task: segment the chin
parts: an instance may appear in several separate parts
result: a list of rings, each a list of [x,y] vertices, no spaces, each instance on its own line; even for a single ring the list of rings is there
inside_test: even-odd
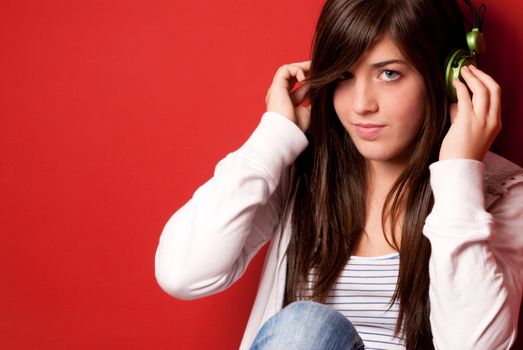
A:
[[[364,159],[368,161],[381,162],[406,162],[408,159],[408,152],[401,152],[401,150],[397,150],[385,147],[356,147]]]

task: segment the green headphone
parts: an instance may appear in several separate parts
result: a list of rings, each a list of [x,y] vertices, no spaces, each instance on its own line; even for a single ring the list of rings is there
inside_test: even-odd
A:
[[[463,66],[472,65],[470,64],[477,66],[479,55],[485,52],[485,41],[482,29],[483,18],[487,7],[483,3],[477,10],[470,0],[463,0],[470,8],[474,15],[474,22],[472,30],[466,34],[468,50],[462,49],[453,50],[447,57],[445,74],[445,87],[448,98],[453,102],[457,101],[456,91],[452,83],[452,82],[456,77],[463,81],[460,74],[460,71]]]

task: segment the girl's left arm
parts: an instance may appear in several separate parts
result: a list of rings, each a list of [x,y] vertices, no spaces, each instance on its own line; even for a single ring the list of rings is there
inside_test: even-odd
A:
[[[431,311],[430,319],[436,349],[508,349],[515,342],[523,282],[523,182],[516,183],[486,211],[483,190],[484,163],[475,160],[453,159],[438,162],[431,165],[431,183],[435,200],[434,208],[425,223],[424,232],[431,242],[432,252],[429,264],[430,282],[429,296]]]
[[[523,183],[515,184],[487,210],[483,190],[485,165],[482,161],[501,127],[500,88],[494,80],[478,68],[462,68],[462,76],[473,94],[471,98],[465,85],[456,79],[455,83],[459,102],[450,106],[451,126],[441,146],[440,161],[430,165],[431,183],[434,196],[434,208],[427,218],[423,232],[431,241],[432,252],[429,265],[430,287],[429,293],[431,312],[430,317],[434,344],[437,349],[509,349],[515,339],[523,282],[521,268],[523,264]]]

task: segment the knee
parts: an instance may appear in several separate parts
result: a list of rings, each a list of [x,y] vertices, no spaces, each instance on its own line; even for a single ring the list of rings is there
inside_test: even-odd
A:
[[[288,305],[281,310],[281,321],[286,323],[287,327],[292,328],[307,329],[308,334],[312,334],[316,332],[324,332],[326,328],[351,328],[352,326],[349,320],[340,313],[328,306],[323,304],[311,301],[297,301]]]
[[[350,321],[340,313],[330,307],[320,303],[309,301],[298,301],[289,304],[265,323],[255,339],[251,349],[284,349],[288,350],[299,349],[357,349],[362,348],[362,342]]]
[[[281,331],[283,328],[287,334],[300,335],[307,338],[313,338],[322,336],[330,332],[345,332],[352,329],[353,327],[349,320],[340,313],[328,306],[323,304],[311,301],[297,301],[288,305],[280,311],[272,321],[272,329]]]

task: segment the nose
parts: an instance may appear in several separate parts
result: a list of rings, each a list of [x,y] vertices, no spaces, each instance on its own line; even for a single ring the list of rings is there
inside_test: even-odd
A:
[[[354,83],[352,94],[352,107],[354,112],[361,115],[365,115],[371,113],[377,112],[379,108],[377,97],[373,89],[372,85],[362,79]]]

